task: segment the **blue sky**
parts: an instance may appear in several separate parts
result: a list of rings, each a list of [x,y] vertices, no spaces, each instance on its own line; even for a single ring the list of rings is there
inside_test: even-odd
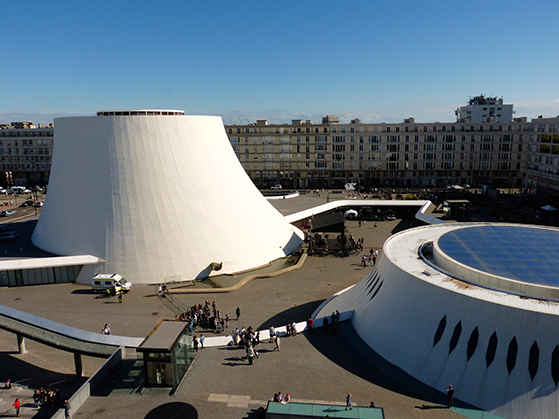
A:
[[[326,1],[126,1],[0,1],[3,18],[0,27],[0,45],[3,56],[0,62],[0,122],[27,120],[49,124],[56,116],[93,115],[99,110],[122,109],[179,109],[191,114],[222,116],[226,124],[268,119],[270,123],[288,123],[292,119],[320,120],[325,114],[338,115],[344,123],[355,117],[365,122],[399,122],[412,115],[418,122],[455,121],[454,110],[475,95],[503,96],[506,103],[514,103],[517,116],[559,116],[559,2],[546,0],[530,4],[524,1]]]

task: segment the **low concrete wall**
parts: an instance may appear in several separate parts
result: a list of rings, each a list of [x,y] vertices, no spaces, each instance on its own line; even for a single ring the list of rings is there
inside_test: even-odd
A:
[[[72,410],[73,416],[81,406],[85,403],[92,393],[108,375],[110,366],[116,366],[123,359],[126,354],[126,350],[124,346],[120,346],[113,354],[71,397],[69,400]],[[60,408],[50,419],[65,419],[65,412],[64,408]]]

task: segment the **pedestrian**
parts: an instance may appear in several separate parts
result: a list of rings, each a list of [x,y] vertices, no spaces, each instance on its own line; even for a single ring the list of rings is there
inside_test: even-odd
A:
[[[15,410],[18,417],[20,416],[20,410],[21,404],[19,398],[16,398],[16,399],[13,405],[12,406]]]
[[[252,344],[249,343],[247,347],[247,355],[249,363],[249,365],[253,365],[253,360],[255,356],[255,352],[253,347]]]
[[[373,401],[371,401],[369,407],[370,408],[375,408],[375,405]]]
[[[237,307],[236,312],[236,316],[237,320],[239,319],[241,315],[241,311],[240,307]]]
[[[202,351],[203,350],[205,349],[204,345],[205,339],[205,337],[202,333],[199,340],[201,347]]]
[[[352,410],[352,405],[351,398],[352,396],[349,392],[346,398],[346,406],[345,410],[349,409]]]
[[[284,399],[284,400],[286,404],[290,402],[290,397],[289,393],[287,393]]]
[[[195,335],[193,338],[193,346],[194,352],[198,352],[198,347],[199,343],[197,338]]]
[[[274,342],[274,338],[276,333],[275,334],[275,329],[270,323],[269,330],[269,343],[270,343]]]
[[[72,409],[70,404],[68,400],[65,400],[64,403],[65,418],[68,419],[72,419]]]
[[[291,325],[292,335],[295,336],[297,335],[297,328],[296,330],[297,325],[295,321],[293,321]]]
[[[118,293],[118,302],[121,303],[122,303],[123,293],[123,292],[121,289]]]
[[[454,407],[453,406],[453,398],[454,390],[452,386],[452,385],[449,384],[449,388],[446,390],[447,394],[447,404],[448,408]]]
[[[327,316],[324,316],[323,321],[323,332],[325,333],[327,332],[328,324],[328,320]]]
[[[239,329],[237,328],[236,327],[233,331],[233,342],[236,347],[238,344],[239,333]]]
[[[277,335],[275,337],[275,343],[276,347],[275,345],[274,352],[275,350],[280,351],[280,337],[281,336]]]
[[[312,318],[309,318],[307,321],[307,327],[310,334],[312,334],[314,331],[314,322]]]
[[[35,407],[38,408],[40,407],[40,395],[38,390],[35,390],[33,395],[33,399]]]
[[[105,325],[101,333],[103,334],[110,335],[111,333],[110,324],[105,324]]]
[[[229,328],[229,318],[227,314],[226,313],[225,320],[225,328]]]

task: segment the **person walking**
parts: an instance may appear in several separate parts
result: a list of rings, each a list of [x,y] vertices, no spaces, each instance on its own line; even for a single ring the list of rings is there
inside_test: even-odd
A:
[[[68,419],[72,419],[72,409],[70,404],[68,400],[65,400],[64,402],[64,406],[65,418]]]
[[[12,406],[16,412],[16,414],[19,418],[20,414],[20,412],[21,404],[19,398],[16,398],[16,399],[13,405]]]
[[[276,333],[275,334],[275,329],[271,324],[269,327],[269,343],[273,343],[274,342],[274,338]]]
[[[449,408],[453,407],[453,400],[454,390],[452,386],[452,385],[449,384],[449,388],[446,390],[447,394],[447,407]]]
[[[236,316],[237,320],[239,319],[241,315],[241,311],[240,307],[237,307],[236,312]]]
[[[345,410],[349,409],[352,410],[352,405],[351,398],[352,396],[349,392],[346,398],[346,406]]]
[[[249,365],[253,365],[253,360],[255,356],[255,352],[253,347],[252,344],[249,343],[247,347],[247,355],[249,363]]]
[[[198,340],[196,336],[194,336],[193,339],[193,346],[194,352],[198,352],[198,348],[199,344]]]
[[[275,350],[280,351],[280,337],[281,336],[277,335],[275,337],[275,343],[276,347],[275,345],[274,352]]]
[[[308,330],[310,334],[313,334],[314,330],[314,323],[313,319],[309,317],[308,321],[307,319],[307,324]]]
[[[123,297],[123,292],[121,289],[118,293],[118,302],[121,303],[122,303]]]
[[[103,334],[110,335],[111,333],[110,324],[105,324],[105,325],[101,333]]]
[[[204,346],[205,338],[204,334],[201,334],[199,341],[201,346],[201,349],[204,350],[205,348]]]

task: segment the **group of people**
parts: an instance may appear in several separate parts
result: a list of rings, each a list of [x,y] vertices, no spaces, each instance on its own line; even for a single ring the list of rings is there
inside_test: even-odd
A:
[[[352,234],[349,234],[349,239],[348,237],[349,242],[349,246],[351,249],[355,249],[359,250],[359,252],[363,250],[364,238],[358,238],[356,242]]]
[[[280,391],[279,393],[275,393],[273,399],[274,402],[278,402],[282,404],[286,404],[290,402],[291,401],[289,393],[286,393],[285,398]]]
[[[378,256],[378,249],[375,249],[371,248],[369,254],[369,256],[364,255],[362,256],[362,260],[361,262],[364,268],[367,266],[372,266],[376,265],[376,263]]]
[[[330,321],[329,321],[328,316],[324,316],[323,321],[323,332],[327,334],[329,322],[330,324],[331,322],[331,328],[333,336],[336,336],[338,329],[341,315],[337,309],[336,311],[332,313],[330,317]]]
[[[244,326],[240,328],[235,328],[232,333],[232,337],[233,339],[232,344],[239,347],[244,347],[246,351],[246,358],[248,359],[249,365],[253,365],[254,359],[259,357],[259,354],[256,348],[261,343],[260,338],[260,331],[255,331],[250,325],[246,330]]]
[[[43,406],[50,407],[59,408],[63,406],[61,397],[60,393],[58,389],[55,390],[51,393],[49,389],[45,389],[41,387],[39,390],[35,390],[33,396],[33,401],[36,408],[43,407]]]
[[[260,344],[260,331],[254,331],[251,325],[247,328],[243,327],[239,328],[235,328],[232,333],[233,343],[236,346],[242,346],[247,347],[249,343],[254,347]]]
[[[49,389],[45,389],[41,387],[39,390],[35,390],[33,396],[33,400],[35,408],[44,408],[42,407],[57,409],[64,407],[66,416],[67,419],[71,419],[71,408],[68,400],[62,401],[60,393],[58,389],[55,390],[51,393]],[[19,398],[17,398],[12,405],[12,409],[15,410],[16,416],[20,416],[22,404]],[[10,382],[9,382],[11,388]]]
[[[209,300],[206,300],[204,304],[197,304],[193,306],[187,311],[175,316],[175,320],[188,323],[189,334],[192,334],[196,329],[199,326],[205,329],[212,329],[217,333],[220,331],[225,331],[229,326],[229,322],[230,320],[228,315],[223,316],[216,307],[216,302],[214,301],[210,304]],[[237,320],[240,316],[240,309],[238,306],[237,311]]]

